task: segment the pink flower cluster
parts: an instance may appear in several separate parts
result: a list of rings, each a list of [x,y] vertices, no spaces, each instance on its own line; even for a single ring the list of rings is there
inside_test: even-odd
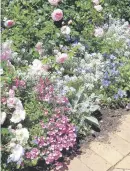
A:
[[[67,97],[61,96],[62,97],[57,96],[55,97],[57,104],[65,104],[66,102],[66,105],[69,101]]]
[[[38,156],[40,152],[37,148],[33,148],[31,151],[26,153],[26,158],[29,159],[36,159]]]
[[[48,78],[44,79],[40,78],[39,82],[35,88],[36,91],[40,100],[50,102],[54,102],[59,105],[65,105],[69,103],[69,101],[67,97],[63,96],[59,96],[55,95],[54,87],[52,83],[50,82]]]
[[[26,86],[26,82],[23,80],[18,79],[20,78],[15,78],[14,81],[14,87],[19,88],[20,87],[25,88]]]
[[[62,167],[60,163],[57,163],[57,160],[62,157],[62,153],[63,149],[68,150],[69,150],[70,147],[74,147],[74,146],[76,142],[76,131],[74,126],[69,123],[69,119],[65,116],[60,114],[56,114],[50,119],[48,124],[43,124],[45,123],[41,122],[41,125],[44,130],[45,133],[46,131],[46,136],[44,137],[35,137],[35,140],[38,147],[40,151],[40,156],[41,156],[45,159],[46,163],[46,164],[50,164],[55,163],[57,168],[61,168]],[[38,151],[38,149],[33,157],[32,149],[30,153],[29,151],[26,155],[26,157],[31,159],[35,157],[39,154]]]
[[[45,79],[40,78],[40,79],[35,89],[38,95],[39,99],[45,101],[49,102],[52,101],[54,90],[53,86],[47,78]]]
[[[60,55],[56,57],[56,62],[60,64],[64,63],[67,59],[68,61],[68,55],[65,53],[64,53],[60,54]]]

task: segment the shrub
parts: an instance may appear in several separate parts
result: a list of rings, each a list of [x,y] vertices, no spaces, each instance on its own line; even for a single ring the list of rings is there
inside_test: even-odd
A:
[[[130,1],[128,0],[122,0],[124,1],[116,0],[108,0],[104,1],[108,4],[108,8],[105,9],[107,9],[106,13],[112,14],[113,17],[115,18],[115,17],[117,18],[124,19],[129,22],[130,22],[130,15],[129,10],[130,12],[130,5],[129,7]]]
[[[52,50],[59,47],[59,45],[70,46],[71,43],[78,40],[82,40],[89,46],[89,50],[93,51],[96,48],[97,44],[93,35],[95,26],[99,26],[103,21],[103,17],[102,12],[97,12],[92,1],[90,0],[88,1],[82,0],[82,2],[76,1],[65,0],[64,2],[60,2],[58,6],[64,13],[63,20],[58,21],[54,22],[51,17],[51,14],[56,7],[49,4],[48,0],[40,1],[42,0],[34,1],[36,0],[30,1],[16,1],[18,0],[8,1],[7,0],[2,2],[2,6],[5,8],[2,11],[2,40],[5,41],[8,39],[13,40],[14,44],[13,48],[15,52],[17,52],[20,59],[25,60],[29,62],[36,58],[40,58],[37,52],[35,52],[35,46],[39,41],[43,43],[44,53],[46,56],[52,55]],[[71,29],[71,34],[65,36],[61,33],[60,28],[65,25],[69,25]],[[12,19],[15,23],[11,28],[5,27],[5,21],[10,20],[8,19]]]

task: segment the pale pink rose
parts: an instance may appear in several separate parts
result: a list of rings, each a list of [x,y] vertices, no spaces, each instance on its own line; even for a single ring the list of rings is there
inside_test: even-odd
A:
[[[1,60],[8,60],[12,57],[12,53],[11,48],[12,41],[7,40],[7,41],[2,44],[2,51],[1,56]]]
[[[92,0],[92,2],[96,5],[98,5],[99,4],[99,0]]]
[[[23,110],[23,106],[20,100],[16,97],[9,97],[7,100],[7,106],[9,109],[14,108],[20,109]]]
[[[95,31],[94,36],[97,37],[102,37],[104,35],[104,31],[103,28],[98,27],[98,28],[95,29]]]
[[[101,12],[103,9],[104,8],[100,5],[95,5],[94,8],[99,12]]]
[[[47,65],[43,65],[42,69],[45,71],[48,71],[50,67]]]
[[[15,91],[12,89],[10,89],[9,92],[9,97],[12,98],[15,96]]]
[[[38,42],[35,47],[36,51],[40,54],[38,55],[42,55],[44,51],[42,45],[44,44],[42,42]]]
[[[63,17],[63,13],[61,9],[57,9],[53,11],[52,15],[52,19],[55,21],[60,21]]]
[[[63,63],[68,59],[68,55],[65,53],[63,53],[57,57],[56,60],[57,63]]]
[[[5,26],[5,27],[9,28],[15,25],[15,22],[12,20],[7,20],[7,22],[6,20],[4,24]]]
[[[9,97],[7,100],[7,106],[10,110],[10,108],[15,108],[16,102],[16,98],[15,97],[11,98],[13,97]]]
[[[1,98],[1,103],[6,104],[7,103],[7,99],[4,97]]]
[[[26,86],[26,82],[24,80],[20,80],[20,84],[19,82],[20,86],[25,87]]]
[[[35,47],[37,51],[41,49],[42,49],[43,42],[42,44],[42,42],[38,42],[35,46]]]
[[[54,6],[57,6],[60,1],[61,0],[48,0],[49,3]]]

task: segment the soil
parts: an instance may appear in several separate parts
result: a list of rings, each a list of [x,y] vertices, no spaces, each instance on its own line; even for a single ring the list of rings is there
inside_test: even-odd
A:
[[[101,121],[99,121],[100,125],[100,129],[99,131],[97,130],[93,131],[91,135],[87,136],[84,140],[81,140],[80,146],[84,148],[87,148],[89,146],[90,142],[94,141],[95,139],[99,141],[107,141],[108,139],[108,133],[116,131],[116,130],[118,127],[119,124],[120,126],[121,118],[122,116],[128,114],[129,111],[127,111],[124,109],[111,109],[105,108],[101,110],[100,116],[96,117]]]

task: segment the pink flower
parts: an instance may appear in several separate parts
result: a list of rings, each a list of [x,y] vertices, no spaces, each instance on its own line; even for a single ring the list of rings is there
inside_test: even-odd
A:
[[[98,5],[99,4],[99,0],[92,0],[92,2],[96,5]]]
[[[48,0],[49,3],[54,6],[57,6],[60,1],[61,0]]]
[[[40,54],[38,55],[42,55],[44,51],[42,47],[43,43],[42,42],[38,42],[35,47],[35,50]]]
[[[12,41],[7,40],[7,41],[2,44],[2,51],[1,56],[1,60],[8,60],[12,57],[12,53],[11,48]]]
[[[57,162],[56,164],[55,162],[56,170],[59,170],[63,168],[64,167],[63,163],[59,162]]]
[[[45,71],[48,71],[50,67],[48,66],[50,65],[43,65],[42,69]]]
[[[21,87],[25,87],[26,85],[25,81],[21,80],[20,79],[20,83],[19,83]]]
[[[26,158],[30,159],[34,159],[38,157],[40,151],[36,148],[33,148],[31,151],[26,153]]]
[[[9,97],[7,100],[7,107],[10,108],[14,108],[16,104],[16,98],[14,97]]]
[[[9,92],[9,97],[12,98],[15,96],[15,93],[13,89],[10,89]]]
[[[68,59],[68,55],[65,53],[63,53],[57,57],[56,60],[57,63],[63,63]]]
[[[46,108],[44,111],[44,115],[48,115],[48,110]]]
[[[6,104],[7,103],[7,99],[4,97],[1,98],[1,103]]]
[[[15,25],[15,22],[12,20],[7,20],[7,22],[6,20],[4,24],[5,26],[5,27],[9,28]]]
[[[55,21],[60,21],[63,17],[63,13],[61,9],[57,9],[53,11],[52,15],[52,19]]]

